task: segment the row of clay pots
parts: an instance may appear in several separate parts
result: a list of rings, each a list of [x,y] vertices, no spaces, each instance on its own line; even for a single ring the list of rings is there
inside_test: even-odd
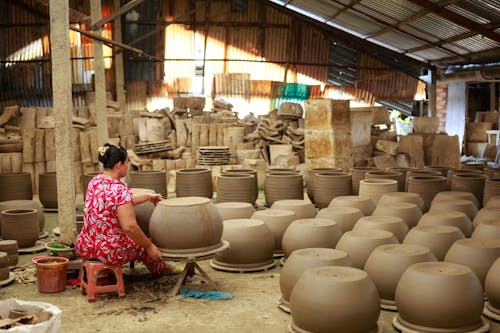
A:
[[[17,200],[32,200],[33,195],[32,188],[32,182],[31,175],[25,171],[20,173],[0,173],[0,201]]]
[[[176,196],[180,198],[181,197],[190,197],[194,196],[201,197],[212,198],[213,194],[213,189],[212,178],[210,169],[197,168],[193,169],[182,169],[176,170]]]
[[[0,240],[0,251],[3,252],[7,253],[8,261],[8,265],[11,267],[16,266],[18,263],[18,244],[16,240]]]

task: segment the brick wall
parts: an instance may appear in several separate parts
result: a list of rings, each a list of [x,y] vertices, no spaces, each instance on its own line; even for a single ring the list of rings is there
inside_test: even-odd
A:
[[[436,112],[437,116],[440,120],[440,124],[439,129],[440,132],[444,132],[446,128],[446,119],[447,97],[447,84],[448,83],[439,81],[437,82],[436,95]]]

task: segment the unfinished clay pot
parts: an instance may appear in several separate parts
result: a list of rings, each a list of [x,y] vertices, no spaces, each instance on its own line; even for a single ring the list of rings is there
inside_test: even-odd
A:
[[[491,197],[490,197],[487,201],[485,206],[483,207],[489,208],[496,207],[500,207],[500,195],[496,195]]]
[[[210,169],[198,168],[192,169],[182,169],[176,170],[176,197],[191,197],[195,196],[200,197],[212,198],[213,194],[213,189],[212,178]]]
[[[148,238],[150,234],[149,231],[149,227],[150,219],[155,207],[153,203],[147,201],[143,203],[135,206],[134,205],[134,209],[137,223],[141,229],[145,234]],[[131,190],[133,196],[144,194],[155,194],[154,190],[150,189],[138,188],[132,188]]]
[[[57,192],[57,181],[55,172],[47,172],[39,174],[39,199],[43,206],[47,209],[58,209]]]
[[[215,204],[216,207],[220,216],[223,221],[233,219],[249,219],[255,213],[255,208],[251,204],[244,202],[224,202]]]
[[[429,212],[423,215],[417,225],[420,226],[431,226],[444,225],[453,226],[459,228],[466,237],[470,237],[473,231],[473,226],[471,221],[468,216],[461,212],[455,211],[449,211],[447,212]]]
[[[246,174],[252,175],[253,177],[253,189],[250,191],[255,198],[257,198],[258,194],[258,184],[257,171],[253,169],[231,169],[223,172],[222,175]]]
[[[455,169],[451,168],[453,169],[449,169],[447,173],[447,181],[449,188],[451,188],[453,177],[456,174],[482,174],[482,171],[480,170],[468,169]]]
[[[19,248],[27,248],[35,245],[39,235],[38,213],[36,209],[11,209],[9,210],[5,210],[1,212],[2,217],[1,224],[2,224],[1,233],[2,238],[8,240],[17,240]]]
[[[475,228],[476,227],[481,223],[488,221],[495,221],[499,219],[500,213],[500,206],[496,206],[498,207],[490,207],[482,208],[476,215],[473,220],[473,224]]]
[[[485,314],[488,315],[488,312],[492,313],[496,318],[500,318],[500,283],[498,283],[500,280],[500,257],[496,259],[496,260],[489,270],[485,280],[485,293],[487,297],[488,301],[485,305]]]
[[[45,221],[45,217],[42,205],[38,201],[34,200],[10,200],[6,201],[0,202],[0,212],[4,210],[17,209],[33,209],[37,210],[38,224],[40,233],[44,232]],[[1,223],[2,219],[0,214],[0,231],[1,229]]]
[[[198,253],[211,250],[221,246],[222,225],[222,221],[215,206],[210,199],[202,197],[185,197],[163,200],[157,204],[150,219],[149,231],[153,242],[165,253],[184,254]]]
[[[382,245],[399,243],[398,241],[391,232],[383,230],[359,230],[357,231],[349,231],[344,233],[337,244],[336,249],[344,251],[348,254],[352,261],[352,266],[357,268],[362,269],[373,250]]]
[[[352,178],[350,174],[340,172],[330,173],[323,173],[321,172],[314,175],[314,197],[317,207],[321,209],[322,208],[328,207],[328,206],[333,198],[340,196],[352,195]]]
[[[471,236],[471,238],[478,239],[495,239],[500,240],[500,216],[498,220],[491,220],[483,222],[477,225],[477,226]]]
[[[404,244],[391,244],[377,247],[368,258],[364,267],[364,270],[369,276],[375,284],[379,292],[382,307],[386,306],[391,308],[395,306],[395,292],[399,280],[408,267],[416,263],[433,261],[437,261],[435,257],[429,249],[423,246]]]
[[[0,240],[0,251],[5,252],[7,253],[8,261],[8,266],[13,267],[11,266],[16,266],[18,263],[18,244],[17,240]]]
[[[296,219],[296,215],[293,211],[274,209],[257,210],[250,218],[263,221],[273,234],[275,242],[275,254],[283,254],[282,245],[282,241],[283,235],[290,224]]]
[[[474,203],[475,206],[479,208],[479,203],[476,198],[471,192],[457,191],[444,191],[436,194],[431,204],[431,206],[436,203],[441,201],[460,200],[468,200]]]
[[[265,180],[264,187],[265,200],[268,207],[271,207],[276,201],[292,199],[303,200],[303,180],[301,175],[297,173],[271,173],[267,172]]]
[[[446,166],[432,165],[426,165],[425,167],[424,165],[424,170],[431,170],[440,172],[442,176],[447,177],[448,170],[451,168]]]
[[[254,205],[257,198],[257,192],[255,191],[256,179],[254,175],[243,173],[235,173],[231,174],[225,174],[217,177],[217,203],[228,202],[242,202]]]
[[[433,202],[428,212],[439,213],[441,212],[458,211],[466,214],[472,221],[478,212],[478,208],[476,206],[472,201],[468,200],[454,199],[456,200],[445,200],[433,201]]]
[[[494,196],[500,195],[500,178],[494,178],[490,179],[486,179],[484,188],[483,199],[483,203],[482,201],[483,206],[487,206],[485,205],[487,204],[489,199]]]
[[[354,196],[359,194],[360,182],[361,180],[365,179],[365,175],[367,172],[379,170],[381,170],[375,167],[353,167],[349,170],[352,176],[352,187]]]
[[[424,202],[424,207],[422,212],[427,212],[430,207],[430,205],[436,194],[447,190],[446,178],[441,176],[410,176],[407,182],[407,191],[413,193],[418,193],[422,198]]]
[[[137,188],[143,188],[152,190],[156,193],[160,194],[164,197],[167,197],[166,172],[164,171],[129,171],[130,183],[130,187]],[[179,182],[179,177],[175,179]]]
[[[422,213],[420,209],[417,205],[413,203],[399,202],[400,203],[384,204],[379,204],[376,208],[372,215],[373,216],[391,216],[401,218],[408,226],[410,228],[414,227],[418,222],[422,216]]]
[[[329,208],[324,208],[319,211],[316,217],[328,219],[334,221],[338,224],[341,229],[342,233],[352,230],[355,224],[360,218],[364,216],[362,212],[359,209],[350,207],[327,207]]]
[[[408,329],[414,332],[487,332],[483,330],[474,331],[483,325],[481,318],[483,306],[483,290],[480,282],[476,275],[467,266],[445,262],[426,262],[412,265],[402,275],[396,289],[395,297],[398,313],[392,323],[400,330]]]
[[[296,215],[296,219],[304,219],[313,218],[317,215],[317,211],[312,203],[305,200],[278,200],[272,205],[271,209],[276,209],[293,211]]]
[[[423,246],[429,249],[437,259],[438,261],[442,261],[449,249],[457,240],[466,238],[465,237],[461,230],[456,227],[447,225],[431,225],[427,226],[418,226],[411,229],[406,236],[402,244],[410,244]]]
[[[329,208],[336,207],[349,207],[356,208],[360,210],[364,216],[368,216],[372,214],[375,208],[375,204],[373,202],[370,198],[365,198],[357,196],[341,196],[333,199],[329,204]]]
[[[451,187],[452,191],[464,191],[471,192],[476,198],[479,203],[483,203],[483,197],[485,182],[488,177],[482,174],[455,174],[452,179],[452,185]]]
[[[24,172],[18,173],[0,173],[0,201],[21,200],[32,200],[33,195],[32,188],[32,181],[30,173]]]
[[[483,173],[491,179],[492,178],[496,178],[495,174],[500,174],[500,168],[492,168],[488,166],[483,169]]]
[[[222,238],[230,243],[230,248],[216,256],[213,262],[218,268],[225,269],[223,268],[239,270],[256,269],[263,268],[270,264],[274,264],[273,252],[275,247],[274,242],[274,237],[263,221],[251,219],[234,219],[223,221],[224,226]]]
[[[400,242],[402,242],[407,233],[409,229],[407,224],[401,218],[388,216],[365,216],[367,217],[360,218],[353,228],[353,231],[380,230],[385,230],[391,232],[396,238]]]
[[[485,240],[479,239],[461,239],[454,243],[446,254],[444,261],[465,265],[471,268],[477,275],[481,283],[484,284],[487,272],[493,263],[500,255],[500,240],[494,239],[489,239]]]
[[[376,206],[381,196],[385,193],[393,192],[397,192],[398,184],[396,180],[388,179],[365,179],[360,181],[359,196],[362,197],[370,198]]]
[[[370,171],[365,174],[365,179],[392,179],[397,181],[398,183],[398,187],[397,191],[404,191],[405,187],[405,179],[402,173],[394,171],[393,171],[374,170],[376,171]]]
[[[405,191],[408,191],[408,182],[411,177],[418,176],[440,176],[442,175],[439,171],[426,169],[416,169],[418,170],[409,171],[406,173],[405,186]]]
[[[342,172],[342,169],[338,168],[315,168],[307,170],[306,184],[307,190],[307,194],[311,202],[315,203],[314,192],[314,184],[315,182],[314,175],[318,173],[331,173]]]
[[[280,275],[280,284],[281,296],[280,300],[281,308],[289,311],[289,298],[296,283],[305,270],[315,267],[324,266],[351,266],[351,261],[347,253],[343,251],[327,248],[308,248],[294,251],[287,260],[282,269]]]
[[[387,168],[386,171],[390,171],[397,172],[401,173],[406,185],[407,173],[413,171],[417,171],[420,169],[413,167],[393,167],[391,168]],[[403,187],[402,191],[405,191],[405,187]]]
[[[377,321],[380,313],[379,305],[380,299],[375,285],[364,271],[355,268],[339,266],[322,266],[307,269],[298,280],[290,296],[290,305],[292,321],[289,327],[291,332],[338,332],[361,333],[373,333],[378,331]]]
[[[286,258],[295,250],[306,248],[335,248],[336,245],[341,236],[341,229],[334,221],[316,218],[314,219],[302,219],[292,222],[286,230],[283,236],[282,241],[283,251]]]
[[[423,200],[418,193],[400,192],[391,192],[389,193],[384,193],[380,199],[378,205],[393,204],[403,202],[416,204],[418,208],[422,211],[424,204]]]
[[[487,168],[487,164],[484,162],[480,162],[480,161],[478,162],[466,162],[461,164],[461,169],[464,170],[476,170],[481,172],[481,174],[486,166]]]
[[[86,193],[89,182],[97,175],[100,173],[89,173],[87,174],[83,174],[82,177],[82,190],[84,201],[85,202]]]

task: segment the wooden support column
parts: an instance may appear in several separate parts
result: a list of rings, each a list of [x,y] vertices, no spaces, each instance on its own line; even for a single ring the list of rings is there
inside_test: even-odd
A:
[[[50,0],[49,4],[50,22],[50,37],[51,53],[52,75],[53,107],[55,122],[56,172],[57,176],[58,218],[61,240],[65,242],[73,242],[75,235],[74,226],[76,221],[75,188],[73,165],[73,145],[67,143],[72,143],[72,100],[71,77],[71,66],[69,40],[69,6],[67,1],[55,0]]]
[[[107,117],[106,102],[105,73],[104,70],[103,44],[100,40],[93,39],[94,53],[94,72],[95,102],[97,133],[98,145],[101,146],[108,141],[108,137]],[[94,23],[101,19],[101,0],[91,0],[91,18]],[[93,32],[100,37],[102,34],[102,29],[99,29]]]
[[[437,117],[437,85],[436,80],[437,74],[435,70],[434,69],[431,73],[431,84],[428,85],[428,99],[429,105],[428,103],[429,110],[428,108],[429,115],[427,116],[433,117]]]

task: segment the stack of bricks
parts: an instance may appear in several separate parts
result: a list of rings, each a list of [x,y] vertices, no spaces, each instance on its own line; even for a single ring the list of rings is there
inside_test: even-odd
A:
[[[440,123],[438,131],[441,132],[446,132],[446,120],[447,98],[447,82],[438,81],[436,91],[436,116],[440,119]]]

